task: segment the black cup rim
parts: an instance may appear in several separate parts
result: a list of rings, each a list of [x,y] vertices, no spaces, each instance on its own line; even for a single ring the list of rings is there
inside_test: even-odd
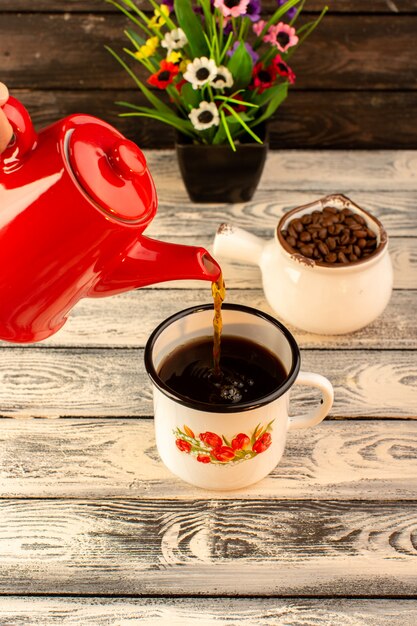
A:
[[[292,365],[285,380],[271,393],[261,397],[255,401],[247,402],[236,405],[211,404],[194,400],[175,392],[161,380],[153,364],[152,353],[156,340],[165,329],[177,320],[192,314],[214,309],[212,304],[192,306],[176,313],[167,318],[156,327],[149,337],[145,347],[144,358],[145,367],[148,375],[156,387],[165,395],[174,401],[186,407],[205,412],[218,413],[238,413],[259,408],[274,401],[291,388],[299,372],[301,359],[298,345],[295,339],[288,329],[274,317],[260,310],[248,306],[229,303],[222,304],[222,310],[236,310],[254,315],[262,318],[278,328],[286,338],[290,347],[292,356]]]

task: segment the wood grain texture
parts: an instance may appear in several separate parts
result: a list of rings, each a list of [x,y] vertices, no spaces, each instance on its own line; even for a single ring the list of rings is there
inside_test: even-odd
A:
[[[136,417],[152,415],[151,389],[149,381],[144,369],[142,349],[75,349],[69,352],[51,347],[47,350],[40,348],[4,348],[0,354],[0,417]],[[322,349],[318,350],[302,350],[302,370],[318,372],[329,378],[335,388],[335,401],[331,413],[332,418],[364,417],[403,418],[417,418],[417,363],[412,361],[407,351],[394,350],[377,352],[370,350],[336,351]],[[300,413],[316,404],[317,398],[300,387],[293,391],[293,413]]]
[[[387,14],[408,13],[417,13],[417,0],[330,0],[326,3],[329,8],[329,13],[372,13]],[[36,12],[115,12],[114,8],[103,0],[36,0]],[[32,0],[2,0],[0,7],[0,12],[33,12],[34,8]],[[308,0],[305,6],[304,13],[320,12],[324,4],[321,0]],[[263,0],[262,6],[265,14],[272,12],[276,6],[275,0]],[[146,0],[137,0],[135,4],[143,10],[149,9],[150,3]]]
[[[402,192],[397,196],[393,195],[388,198],[386,204],[393,212],[399,210],[410,200],[408,191],[417,192],[417,150],[407,150],[353,151],[349,150],[334,151],[328,150],[279,150],[269,152],[258,192],[277,192],[281,195],[290,191],[313,191],[317,194],[310,201],[327,193],[343,193],[364,191],[371,192],[368,197],[375,197],[374,202],[364,203],[362,199],[352,198],[370,210],[378,206],[381,192]],[[146,155],[160,192],[160,197],[165,203],[170,200],[174,203],[179,199],[185,200],[187,197],[180,178],[178,165],[173,150],[147,150]],[[409,203],[406,210],[407,229],[415,224],[415,205]],[[275,201],[285,207],[285,199],[278,197]],[[408,237],[412,233],[408,231],[404,233],[390,232],[395,235],[403,234]],[[398,221],[402,222],[404,218],[397,215],[393,222]],[[233,212],[244,206],[230,207]],[[222,210],[227,212],[228,206],[222,205]]]
[[[126,293],[106,299],[84,299],[71,311],[67,323],[57,334],[38,344],[29,344],[23,349],[47,351],[52,347],[108,347],[121,348],[126,347],[143,348],[150,334],[158,322],[182,309],[211,301],[210,286],[202,287],[202,282],[177,281],[174,285],[165,283],[162,289],[156,284],[153,289],[143,289]],[[370,349],[417,349],[417,321],[415,313],[417,306],[417,291],[394,291],[389,304],[382,316],[363,329],[346,335],[323,336],[302,331],[285,322],[302,349],[315,348],[354,350],[359,348]],[[259,271],[254,268],[252,273],[247,273],[245,267],[235,266],[234,272],[240,276],[241,284],[239,289],[231,288],[234,284],[229,272],[230,264],[222,267],[228,287],[227,302],[249,305],[275,316],[273,309],[266,302],[262,289],[253,289],[249,280],[260,281]],[[9,342],[0,342],[0,360],[3,351],[11,348]]]
[[[218,598],[145,598],[25,598],[13,596],[1,598],[0,617],[7,626],[20,626],[37,623],[48,626],[64,623],[69,626],[82,625],[108,626],[114,624],[150,626],[165,624],[172,626],[193,626],[198,622],[208,626],[227,626],[239,624],[246,626],[317,626],[403,626],[415,626],[417,619],[417,602],[413,600],[305,599],[250,598],[246,599]]]
[[[161,462],[155,446],[153,420],[62,419],[58,421],[46,420],[4,420],[0,421],[0,494],[2,498],[133,498],[143,500],[166,499],[186,501],[219,497],[218,493],[194,488],[173,476]],[[329,500],[360,500],[379,501],[382,493],[385,500],[395,501],[408,500],[417,501],[417,421],[349,421],[327,421],[311,429],[288,433],[287,443],[284,455],[279,464],[267,478],[244,490],[222,494],[229,499]]]
[[[316,91],[292,91],[289,97],[269,123],[270,144],[273,149],[299,148],[372,148],[387,148],[408,149],[417,147],[417,141],[414,120],[414,112],[417,107],[417,91],[365,91],[357,92],[320,90]],[[12,93],[24,102],[31,114],[37,128],[42,128],[71,113],[82,112],[101,118],[115,126],[124,134],[135,141],[143,148],[172,148],[175,141],[175,134],[168,126],[146,118],[121,118],[122,107],[116,105],[115,101],[124,100],[137,104],[145,103],[137,90],[127,89],[90,89],[81,90],[43,89],[12,89]]]
[[[49,89],[53,88],[86,89],[120,89],[132,87],[131,79],[103,47],[108,44],[120,52],[127,44],[123,32],[129,21],[122,15],[111,14],[43,13],[0,13],[0,55],[2,59],[2,80],[12,88]],[[350,16],[328,15],[320,26],[320,32],[315,32],[291,60],[293,69],[297,75],[297,88],[307,89],[378,90],[415,90],[417,86],[417,59],[413,48],[417,26],[417,15],[397,15],[394,20],[389,16],[374,15]],[[138,76],[148,76],[140,64],[136,62]],[[381,55],[388,39],[390,43],[390,55]]]
[[[391,595],[403,597],[415,594],[417,582],[416,558],[417,502],[327,502],[234,500],[197,500],[188,502],[163,500],[142,501],[134,500],[1,500],[0,553],[1,557],[0,592],[8,594],[51,593],[64,587],[68,594],[159,594],[168,595],[197,594],[248,595],[372,596]]]

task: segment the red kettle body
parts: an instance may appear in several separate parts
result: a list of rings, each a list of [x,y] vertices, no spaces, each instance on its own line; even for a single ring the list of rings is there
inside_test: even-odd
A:
[[[142,152],[110,125],[96,118],[80,114],[69,116],[36,134],[28,113],[21,103],[11,97],[3,109],[14,130],[14,139],[0,158],[0,339],[16,342],[33,342],[42,340],[56,332],[65,322],[69,311],[80,298],[111,295],[153,283],[176,279],[192,279],[217,280],[221,269],[204,248],[159,242],[141,235],[156,213],[157,199],[154,184]]]

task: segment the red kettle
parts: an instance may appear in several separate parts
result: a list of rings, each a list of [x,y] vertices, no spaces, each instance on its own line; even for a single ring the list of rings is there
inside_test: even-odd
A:
[[[142,151],[109,124],[88,115],[76,114],[55,123],[37,134],[34,129],[29,114],[20,102],[11,96],[3,109],[14,130],[14,138],[0,158],[0,339],[16,342],[33,342],[43,340],[57,331],[65,323],[68,312],[80,298],[107,296],[157,282],[179,279],[218,280],[220,267],[204,248],[165,243],[141,235],[156,213],[157,199],[155,188]]]

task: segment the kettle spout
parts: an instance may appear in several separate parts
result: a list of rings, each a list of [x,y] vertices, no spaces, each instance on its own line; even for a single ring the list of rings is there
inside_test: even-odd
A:
[[[174,280],[189,279],[205,280],[213,282],[217,281],[221,274],[221,270],[218,264],[204,248],[163,242],[141,236],[132,246],[126,257],[122,259],[114,269],[100,279],[90,291],[89,296],[103,296],[112,295],[137,288],[156,283]]]

